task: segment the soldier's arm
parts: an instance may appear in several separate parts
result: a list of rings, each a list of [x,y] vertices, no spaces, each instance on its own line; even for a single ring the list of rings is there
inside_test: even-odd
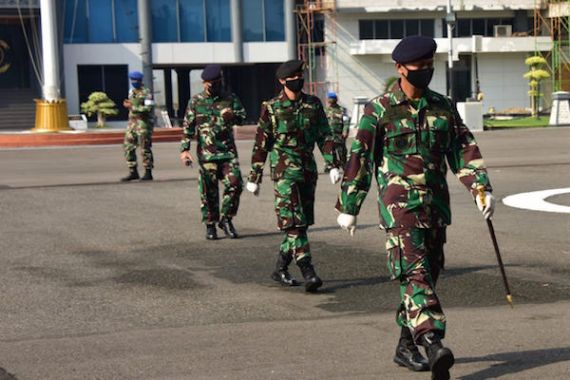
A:
[[[374,173],[374,155],[379,161],[382,156],[382,145],[375,147],[376,134],[378,127],[379,114],[373,104],[369,103],[365,107],[363,115],[359,123],[356,136],[352,144],[350,154],[350,159],[346,165],[340,193],[337,202],[336,209],[342,213],[353,215],[358,215],[361,206],[365,199],[370,188],[372,177]]]
[[[479,148],[473,135],[464,124],[455,107],[451,103],[450,106],[453,111],[453,118],[451,121],[451,139],[450,148],[447,154],[447,159],[451,170],[471,193],[475,198],[478,186],[483,186],[486,191],[492,192],[492,188],[489,180],[487,171],[481,154]]]
[[[258,184],[262,182],[263,169],[269,151],[272,150],[274,141],[273,130],[273,124],[270,112],[270,107],[265,101],[262,105],[261,113],[257,127],[255,141],[252,153],[251,166],[251,170],[247,181]]]
[[[183,121],[183,137],[181,143],[180,151],[182,152],[190,150],[191,141],[194,137],[196,133],[196,115],[194,101],[192,98],[188,103],[185,113]]]
[[[234,124],[237,125],[243,125],[244,122],[246,118],[246,112],[240,100],[237,96],[233,97],[232,109],[234,116]]]
[[[317,112],[318,112],[317,119],[317,126],[318,130],[316,142],[325,161],[325,171],[330,171],[331,168],[337,168],[341,165],[336,147],[336,140],[335,140],[326,115],[322,106],[319,101]]]

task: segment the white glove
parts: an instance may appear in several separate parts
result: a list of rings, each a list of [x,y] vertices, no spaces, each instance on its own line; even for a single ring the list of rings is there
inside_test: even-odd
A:
[[[339,169],[335,168],[332,168],[329,173],[330,179],[332,184],[335,184],[339,182],[342,178],[341,174]]]
[[[482,213],[485,219],[489,219],[493,216],[495,205],[495,199],[492,193],[486,191],[484,194],[484,201],[481,200],[481,196],[477,195],[475,200],[478,208]]]
[[[248,181],[246,184],[246,189],[250,192],[254,194],[252,195],[258,196],[259,192],[259,185]]]
[[[341,228],[342,229],[349,232],[351,236],[354,236],[355,231],[356,227],[356,219],[357,219],[355,215],[345,214],[346,213],[341,213],[337,218],[337,222]]]

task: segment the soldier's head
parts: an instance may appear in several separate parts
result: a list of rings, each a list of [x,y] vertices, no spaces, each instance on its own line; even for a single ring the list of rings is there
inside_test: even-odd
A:
[[[395,62],[396,68],[401,78],[401,80],[420,90],[427,88],[433,76],[434,68],[434,55],[437,48],[437,44],[433,38],[421,36],[410,36],[401,40],[392,52],[392,58]]]
[[[217,64],[212,64],[206,66],[202,72],[201,77],[203,81],[204,89],[210,96],[216,96],[220,94],[222,90],[223,84],[223,73],[221,65]]]
[[[334,105],[337,103],[338,99],[337,94],[333,91],[329,91],[327,94],[327,103],[330,105]]]
[[[131,86],[136,89],[139,89],[142,85],[143,75],[141,72],[137,71],[133,71],[129,73],[129,78],[131,82]]]
[[[276,76],[280,84],[285,87],[289,90],[296,94],[301,92],[303,88],[304,84],[304,79],[303,75],[304,67],[304,62],[300,60],[291,60],[286,62],[285,62],[279,66],[276,72]]]

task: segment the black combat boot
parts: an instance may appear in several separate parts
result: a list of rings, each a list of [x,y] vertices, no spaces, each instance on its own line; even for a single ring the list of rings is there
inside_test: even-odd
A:
[[[144,175],[141,179],[141,181],[149,181],[153,180],[152,171],[152,170],[147,168]]]
[[[217,238],[217,232],[215,224],[207,224],[206,227],[206,239],[211,240],[216,240]]]
[[[122,178],[121,179],[122,182],[126,182],[138,179],[140,178],[138,172],[137,167],[135,167],[128,169],[130,170],[130,174],[129,175]]]
[[[454,356],[450,349],[444,347],[439,336],[434,332],[428,332],[420,337],[419,342],[425,349],[428,357],[429,366],[432,373],[431,380],[446,380],[450,379],[449,369],[454,365]]]
[[[302,273],[303,277],[305,281],[305,286],[306,292],[316,292],[318,288],[322,286],[323,282],[317,275],[311,262],[310,258],[305,258],[298,262],[297,263]]]
[[[406,327],[402,327],[401,334],[396,351],[394,359],[394,362],[413,371],[429,371],[429,365],[426,359],[422,356],[414,342],[410,330]]]
[[[298,286],[299,282],[291,276],[288,270],[288,266],[292,260],[292,255],[288,255],[281,251],[278,255],[276,263],[275,270],[271,275],[272,279],[280,283],[284,286]]]
[[[232,222],[231,218],[227,217],[223,217],[218,224],[218,227],[224,231],[225,235],[230,237],[232,239],[237,239],[239,236]]]

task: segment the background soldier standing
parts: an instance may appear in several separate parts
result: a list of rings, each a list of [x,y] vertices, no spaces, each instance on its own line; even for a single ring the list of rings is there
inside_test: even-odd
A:
[[[325,110],[330,128],[336,140],[336,144],[340,161],[341,167],[345,166],[347,158],[346,140],[348,135],[348,130],[349,124],[344,122],[345,109],[338,104],[338,98],[335,92],[331,91],[327,93],[327,106]]]
[[[152,144],[154,101],[150,90],[142,84],[143,74],[138,71],[129,72],[129,77],[131,81],[132,88],[129,94],[129,98],[123,101],[123,106],[129,110],[128,120],[128,124],[124,140],[124,148],[125,156],[130,172],[128,176],[122,178],[121,181],[129,181],[139,179],[137,164],[136,150],[139,145],[142,151],[145,173],[141,180],[153,180],[152,174],[153,164]]]
[[[309,292],[315,291],[322,285],[322,281],[317,275],[311,262],[311,253],[306,229],[314,223],[314,200],[318,173],[313,153],[315,143],[319,146],[330,172],[331,181],[335,183],[340,180],[334,140],[329,128],[321,102],[318,98],[303,93],[303,61],[294,60],[283,63],[278,69],[276,75],[284,89],[278,96],[263,103],[252,155],[252,167],[246,188],[257,196],[262,178],[263,169],[268,153],[270,157],[271,177],[274,182],[275,207],[279,229],[285,232],[278,256],[275,270],[271,277],[285,286],[295,286],[299,283],[289,275],[288,266],[294,258],[305,280],[305,289]]]
[[[246,116],[245,110],[237,96],[231,93],[223,91],[222,70],[220,65],[207,65],[201,75],[204,85],[204,91],[196,95],[189,101],[184,118],[183,139],[181,143],[181,152],[180,159],[188,166],[193,160],[190,150],[190,140],[197,135],[197,154],[200,167],[199,186],[201,201],[202,222],[206,224],[206,238],[210,240],[217,239],[216,222],[229,238],[237,238],[238,234],[232,222],[232,218],[237,214],[243,184],[233,132],[233,126],[242,124]],[[222,181],[224,188],[220,215],[218,181]]]
[[[402,328],[394,362],[415,371],[427,370],[428,366],[413,341],[425,347],[433,379],[449,379],[449,369],[454,363],[453,353],[441,344],[445,331],[445,317],[435,290],[435,285],[444,263],[443,247],[446,240],[446,226],[451,223],[448,189],[446,179],[447,165],[472,194],[485,218],[491,218],[494,207],[494,199],[484,163],[474,137],[463,123],[450,99],[427,88],[433,74],[433,57],[437,46],[432,38],[415,36],[405,38],[397,45],[392,54],[400,79],[389,92],[374,99],[366,105],[351,152],[341,187],[337,208],[341,212],[337,221],[343,229],[353,231],[356,225],[356,217],[370,187],[372,177],[376,172],[379,191],[378,197],[381,225],[387,232],[386,250],[391,277],[400,281],[401,302],[397,315],[397,322]],[[484,187],[487,207],[482,207],[477,192],[479,186]]]

